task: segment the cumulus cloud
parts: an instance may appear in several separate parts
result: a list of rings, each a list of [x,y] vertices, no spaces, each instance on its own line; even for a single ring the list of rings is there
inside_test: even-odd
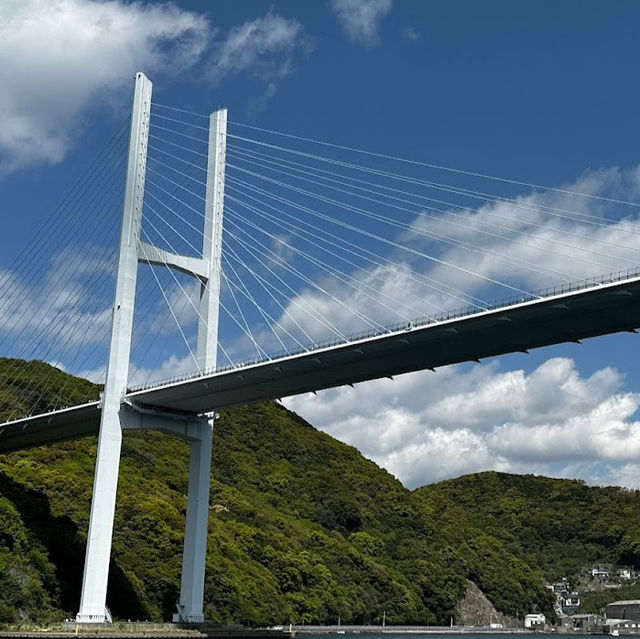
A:
[[[187,329],[198,321],[200,310],[200,298],[201,286],[200,281],[194,278],[182,277],[182,281],[176,277],[174,281],[168,280],[168,283],[163,283],[164,297],[159,290],[157,297],[162,299],[162,312],[155,313],[146,326],[140,326],[139,331],[150,331],[157,334],[169,335],[176,331],[176,321],[172,315],[172,311],[183,329]]]
[[[0,131],[0,172],[5,173],[42,163],[54,164],[62,161],[80,135],[96,107],[121,107],[134,73],[140,69],[150,75],[179,74],[208,58],[209,79],[216,84],[229,75],[248,73],[261,81],[263,90],[258,102],[262,104],[275,93],[280,81],[292,72],[294,59],[311,51],[312,43],[299,22],[272,13],[231,28],[225,38],[213,39],[213,31],[207,15],[185,10],[168,2],[147,3],[118,0],[7,0],[0,4],[0,58],[11,62],[0,67],[0,115],[3,125]]]
[[[496,363],[471,367],[447,367],[435,373],[427,372],[399,376],[394,380],[378,380],[352,388],[346,387],[322,392],[315,397],[305,395],[284,400],[287,406],[330,434],[358,448],[366,455],[390,471],[408,486],[413,487],[461,474],[491,469],[508,472],[532,472],[557,476],[582,477],[592,482],[640,486],[640,474],[635,460],[640,452],[640,422],[635,418],[640,402],[640,394],[622,390],[623,376],[617,371],[607,367],[586,378],[580,375],[572,359],[552,358],[527,375],[523,370],[502,372]]]
[[[191,354],[182,355],[171,354],[170,356],[160,361],[157,365],[148,367],[140,366],[132,362],[129,369],[129,386],[132,387],[143,385],[160,380],[165,380],[190,374],[193,374],[196,369],[194,360]]]
[[[101,296],[105,289],[111,290],[114,264],[108,252],[96,246],[87,245],[77,252],[66,248],[56,255],[44,272],[31,273],[25,278],[12,271],[0,271],[0,284],[3,294],[0,298],[0,344],[7,355],[43,359],[51,359],[52,341],[70,351],[103,342],[107,339],[111,318],[111,304]],[[63,352],[58,349],[57,358],[63,357]]]
[[[488,469],[581,477],[591,482],[640,486],[638,406],[640,393],[624,391],[622,373],[612,368],[602,368],[588,377],[581,376],[572,359],[554,358],[531,370],[500,371],[498,365],[456,366],[358,385],[285,400],[288,406],[339,439],[353,445],[412,487],[464,473]],[[330,295],[304,289],[279,320],[279,326],[294,329],[293,317],[317,337],[324,335],[318,319],[310,320],[299,310],[304,302],[312,303],[347,334],[367,327],[349,305],[367,317],[392,321],[410,318],[402,304],[423,304],[430,315],[436,306],[460,306],[459,296],[492,301],[502,290],[487,277],[527,291],[636,267],[640,253],[640,219],[636,209],[600,198],[637,201],[640,194],[640,173],[638,168],[624,170],[614,168],[591,171],[557,190],[535,191],[518,197],[453,208],[447,192],[434,196],[446,201],[439,212],[427,209],[412,218],[409,230],[398,231],[396,248],[386,254],[396,262],[394,269],[381,264],[348,272],[355,282],[371,285],[356,292],[339,279],[327,277],[321,282]],[[443,286],[438,292],[411,276],[428,276]],[[402,249],[405,245],[418,251],[409,258]],[[565,191],[581,192],[594,198],[579,198]],[[424,260],[423,255],[435,256],[440,262]]]
[[[331,0],[331,7],[346,35],[355,42],[367,45],[375,44],[379,39],[379,27],[381,20],[391,11],[393,0]]]
[[[622,209],[602,200],[575,197],[567,193],[550,190],[536,192],[510,199],[491,201],[476,208],[444,209],[441,214],[430,213],[417,217],[413,225],[411,238],[407,233],[404,238],[421,246],[434,246],[433,237],[446,235],[449,245],[440,244],[441,254],[446,262],[457,265],[457,270],[440,263],[432,272],[432,277],[469,290],[487,288],[488,277],[530,290],[564,282],[626,269],[637,264],[640,245],[637,209],[631,208]],[[640,195],[640,172],[638,167],[628,170],[614,168],[589,171],[566,187],[570,190],[592,196],[614,198],[621,193],[632,202]],[[477,277],[469,277],[469,271],[476,273]]]
[[[0,58],[11,63],[0,65],[0,116],[4,125],[0,128],[0,168],[5,172],[39,163],[56,163],[62,160],[81,131],[89,108],[95,104],[113,101],[112,94],[130,83],[135,70],[151,73],[170,69],[177,73],[193,65],[200,57],[208,43],[209,25],[205,17],[166,3],[144,4],[119,0],[6,0],[0,4]]]
[[[113,295],[117,258],[112,247],[85,245],[67,245],[49,259],[40,255],[30,270],[20,273],[9,270],[0,271],[0,347],[4,356],[47,361],[58,368],[95,382],[103,382],[111,330]],[[181,337],[185,335],[195,353],[195,325],[198,319],[199,281],[186,277],[182,288],[170,277],[166,277],[165,299],[149,271],[145,269],[146,276],[139,276],[130,371],[130,384],[140,384],[194,372],[198,369]],[[173,314],[168,310],[167,301],[172,305]]]
[[[318,269],[315,287],[302,287],[298,296],[291,300],[274,327],[282,336],[291,333],[303,339],[299,326],[316,342],[336,336],[335,332],[327,328],[327,320],[344,335],[409,321],[468,306],[481,308],[496,300],[571,282],[584,278],[600,276],[636,267],[640,256],[640,218],[635,209],[597,198],[636,200],[640,197],[640,167],[627,170],[614,168],[590,171],[561,189],[595,196],[591,198],[578,198],[562,191],[536,191],[509,199],[496,198],[488,201],[464,198],[454,208],[455,195],[445,192],[431,192],[431,196],[439,200],[438,208],[410,209],[393,199],[384,213],[392,222],[375,229],[380,238],[375,245],[363,244],[362,236],[357,241],[370,250],[359,268],[342,267],[340,276]],[[326,246],[319,234],[315,254],[339,250],[339,244]],[[370,220],[359,217],[353,221],[372,237]]]
[[[128,384],[129,388],[140,386],[185,375],[194,374],[195,364],[190,354],[184,356],[171,354],[154,365],[150,366],[141,366],[132,361],[129,368]],[[106,369],[106,365],[98,365],[98,366],[80,371],[68,371],[73,374],[96,383],[104,383]],[[64,370],[62,363],[58,362],[51,364]]]

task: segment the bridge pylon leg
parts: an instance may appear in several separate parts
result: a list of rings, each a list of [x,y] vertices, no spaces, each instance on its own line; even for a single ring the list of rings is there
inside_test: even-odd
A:
[[[118,412],[104,407],[103,411],[97,456],[84,571],[80,609],[76,619],[78,623],[102,623],[111,621],[106,602],[111,547],[116,499],[122,436],[122,432]]]
[[[209,420],[200,427],[198,437],[191,440],[187,507],[180,599],[177,605],[178,611],[173,618],[173,622],[200,623],[204,622],[203,603],[208,527],[210,481],[212,446],[213,420]]]
[[[131,123],[116,287],[113,311],[109,357],[103,397],[97,455],[80,608],[76,619],[80,623],[101,623],[112,620],[106,605],[106,598],[122,438],[121,401],[127,387],[134,311],[138,258],[137,243],[139,239],[146,169],[148,136],[151,104],[152,84],[141,72],[136,77]]]
[[[227,109],[220,109],[210,114],[209,122],[208,159],[202,256],[209,265],[208,277],[201,284],[197,354],[199,367],[203,370],[215,368],[217,360],[222,234],[225,175],[227,127]],[[191,446],[188,493],[181,591],[174,622],[199,622],[204,620],[203,605],[206,553],[213,424],[213,418],[201,430],[201,437],[192,440]]]

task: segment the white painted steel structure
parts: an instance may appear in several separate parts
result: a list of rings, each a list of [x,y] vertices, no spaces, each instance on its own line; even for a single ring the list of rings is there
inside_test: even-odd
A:
[[[78,623],[101,623],[110,620],[106,597],[122,437],[123,429],[156,429],[183,437],[190,442],[189,480],[180,599],[174,621],[196,623],[203,621],[203,597],[206,550],[213,423],[215,418],[207,413],[178,415],[142,409],[131,403],[123,402],[127,388],[138,263],[168,267],[194,276],[201,281],[197,361],[202,370],[216,367],[221,259],[221,242],[227,114],[225,109],[217,111],[210,116],[208,167],[202,258],[175,255],[140,240],[151,105],[152,83],[141,73],[137,73],[135,82],[117,278],[108,369],[102,401],[97,457],[80,608],[77,617]]]
[[[201,278],[200,311],[197,350],[198,365],[202,371],[216,366],[220,286],[225,154],[227,121],[227,110],[220,110],[210,115],[209,148],[203,242],[203,259],[208,265],[208,278]],[[180,598],[174,621],[199,622],[204,621],[203,604],[212,444],[214,416],[200,424],[198,435],[191,438],[188,496]]]
[[[126,391],[133,321],[138,256],[137,243],[139,239],[143,203],[151,104],[152,84],[143,74],[137,73],[132,114],[124,199],[117,282],[113,309],[110,353],[102,403],[101,420],[90,519],[88,533],[80,610],[76,619],[80,622],[104,622],[109,616],[105,606],[122,437],[121,398]]]

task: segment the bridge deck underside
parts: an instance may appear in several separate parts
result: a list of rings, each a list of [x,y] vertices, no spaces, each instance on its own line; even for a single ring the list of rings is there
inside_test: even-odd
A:
[[[100,421],[100,412],[97,401],[46,414],[22,419],[0,425],[0,452],[6,452],[38,446],[48,443],[81,438],[98,432]]]
[[[210,376],[134,393],[129,396],[134,401],[171,410],[187,410],[204,411],[227,407],[252,401],[281,397],[420,370],[432,368],[621,331],[633,330],[640,325],[640,281],[613,286],[609,286],[486,312],[356,342]]]
[[[630,331],[640,326],[640,278],[628,280],[515,305],[326,348],[128,394],[127,399],[133,403],[166,410],[199,413],[222,409],[255,401],[281,397],[484,358],[623,331]],[[0,452],[95,433],[99,425],[99,413],[94,403],[59,413],[28,418],[0,426]]]

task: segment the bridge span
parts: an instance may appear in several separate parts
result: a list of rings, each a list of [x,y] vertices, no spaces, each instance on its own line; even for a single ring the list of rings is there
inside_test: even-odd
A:
[[[124,397],[124,407],[174,414],[178,422],[182,416],[202,414],[256,401],[274,399],[411,372],[471,361],[614,333],[634,330],[640,326],[640,276],[634,275],[620,279],[604,278],[600,281],[577,283],[559,291],[554,290],[536,299],[503,305],[438,321],[424,320],[387,332],[211,373],[128,392]],[[100,426],[100,401],[17,420],[0,425],[0,452],[4,452],[97,434]]]

